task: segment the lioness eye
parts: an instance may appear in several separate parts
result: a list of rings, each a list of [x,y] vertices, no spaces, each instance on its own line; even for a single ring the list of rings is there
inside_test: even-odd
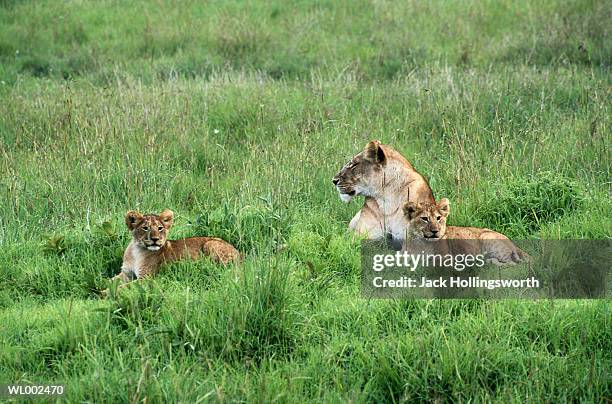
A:
[[[421,217],[421,220],[425,222],[428,222],[428,218],[426,217]]]
[[[436,220],[437,218],[437,221],[440,221],[441,217],[442,216],[437,216]]]
[[[163,229],[163,227],[161,226],[157,228],[159,229],[157,230],[162,231]]]

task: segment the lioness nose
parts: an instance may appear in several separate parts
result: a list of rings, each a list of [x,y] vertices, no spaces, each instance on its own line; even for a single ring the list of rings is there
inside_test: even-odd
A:
[[[156,237],[155,237],[151,237],[151,240],[154,242],[156,242],[160,239]]]
[[[337,185],[339,181],[339,179],[335,177],[332,179],[332,183],[335,185]]]
[[[435,235],[438,233],[438,230],[431,230],[432,234]]]

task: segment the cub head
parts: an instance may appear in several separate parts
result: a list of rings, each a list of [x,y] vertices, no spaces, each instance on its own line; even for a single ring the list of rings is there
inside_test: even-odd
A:
[[[336,175],[332,180],[340,195],[341,201],[348,202],[355,196],[361,195],[368,196],[372,196],[383,182],[383,169],[388,160],[380,141],[375,140],[368,143],[363,151],[353,157]]]
[[[437,203],[428,203],[408,202],[404,204],[403,209],[404,215],[408,223],[408,237],[414,239],[438,240],[444,236],[446,232],[446,220],[449,214],[449,199],[443,198]]]
[[[125,221],[128,228],[132,233],[134,241],[141,247],[153,251],[158,251],[165,243],[167,239],[167,234],[173,223],[173,212],[167,209],[157,215],[151,214],[143,215],[137,211],[128,211],[125,216]]]

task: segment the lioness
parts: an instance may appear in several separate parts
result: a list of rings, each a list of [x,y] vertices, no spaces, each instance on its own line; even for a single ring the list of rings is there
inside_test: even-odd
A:
[[[487,261],[497,265],[514,264],[529,260],[529,256],[502,234],[485,228],[446,226],[446,222],[450,209],[450,203],[447,198],[443,198],[437,203],[424,203],[408,202],[404,204],[403,211],[408,223],[403,249],[408,251],[416,246],[423,246],[432,241],[449,240],[452,242],[435,243],[435,249],[445,248],[449,249],[443,253],[460,254],[484,255]]]
[[[173,223],[174,213],[167,209],[157,215],[151,214],[143,215],[136,211],[128,211],[125,216],[125,222],[133,237],[125,251],[121,271],[113,279],[119,279],[125,282],[155,275],[162,264],[187,258],[196,259],[202,255],[209,256],[214,260],[223,264],[239,261],[240,253],[230,244],[222,239],[211,237],[193,237],[177,240],[167,240],[167,235]]]
[[[395,240],[401,242],[405,237],[405,225],[402,210],[403,204],[407,201],[430,203],[435,202],[432,191],[424,177],[414,169],[410,162],[390,146],[381,144],[380,141],[375,140],[368,143],[363,151],[353,157],[337,174],[332,180],[338,191],[342,201],[349,202],[353,197],[361,195],[365,196],[364,206],[353,218],[349,224],[349,228],[372,239],[378,239],[389,235]]]

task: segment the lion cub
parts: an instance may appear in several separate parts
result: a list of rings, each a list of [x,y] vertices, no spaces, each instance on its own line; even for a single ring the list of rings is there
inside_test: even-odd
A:
[[[510,265],[529,260],[529,256],[502,234],[485,228],[446,226],[446,220],[449,214],[450,204],[448,198],[443,198],[437,203],[424,203],[406,202],[403,207],[403,211],[408,223],[403,249],[408,250],[416,245],[423,246],[430,242],[440,240],[449,240],[439,244],[435,248],[442,248],[453,254],[470,254],[474,255],[481,254],[485,255],[487,261],[497,265]]]
[[[124,254],[121,272],[113,279],[120,279],[125,282],[155,275],[162,264],[184,259],[196,259],[202,255],[209,256],[214,260],[223,264],[240,261],[240,254],[232,245],[222,239],[211,237],[192,237],[179,240],[167,240],[167,235],[173,223],[174,213],[167,209],[157,215],[151,214],[143,215],[136,211],[128,211],[125,216],[125,222],[133,237]]]

